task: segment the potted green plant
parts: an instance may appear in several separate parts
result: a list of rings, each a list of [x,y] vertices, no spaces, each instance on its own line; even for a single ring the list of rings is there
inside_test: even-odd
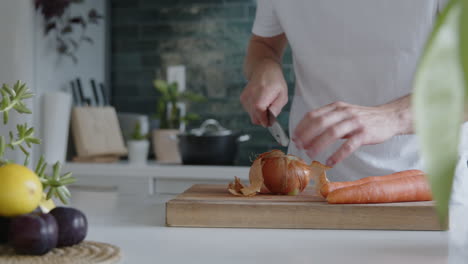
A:
[[[159,121],[159,129],[155,129],[152,133],[153,141],[153,148],[158,162],[167,163],[180,163],[181,159],[176,140],[176,135],[181,131],[183,131],[187,122],[193,121],[199,119],[198,115],[191,113],[185,113],[185,102],[199,102],[204,100],[203,96],[187,91],[179,91],[177,83],[169,83],[163,80],[157,79],[153,83],[155,88],[160,95],[157,105],[157,110],[156,114]]]
[[[130,138],[127,142],[128,152],[128,159],[131,164],[136,164],[141,165],[146,163],[148,155],[149,147],[148,135],[141,132],[141,125],[139,121],[138,121],[135,126],[134,130],[130,136]]]

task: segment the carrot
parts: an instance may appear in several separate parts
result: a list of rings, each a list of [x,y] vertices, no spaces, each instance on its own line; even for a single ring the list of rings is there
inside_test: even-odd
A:
[[[358,185],[355,185],[341,188],[333,191],[328,194],[327,199],[328,203],[335,204],[344,204],[377,203],[403,202],[416,201],[425,201],[432,200],[432,198],[429,185],[424,174],[410,176],[384,180],[372,181]]]
[[[350,186],[358,185],[370,182],[377,181],[381,181],[417,175],[424,174],[424,172],[420,170],[407,170],[398,172],[383,176],[372,176],[353,181],[337,182],[325,182],[320,189],[320,194],[326,198],[330,192],[332,192],[338,189]],[[322,178],[322,182],[324,181]]]

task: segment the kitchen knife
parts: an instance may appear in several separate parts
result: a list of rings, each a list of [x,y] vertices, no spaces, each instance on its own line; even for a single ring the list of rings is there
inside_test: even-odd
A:
[[[106,106],[109,104],[108,96],[107,96],[103,83],[100,83],[99,85],[101,92],[103,105]]]
[[[71,90],[73,98],[74,105],[76,106],[80,106],[81,104],[79,95],[78,95],[76,90],[74,81],[72,81],[70,82],[71,86]]]
[[[269,108],[267,111],[269,124],[268,129],[278,143],[282,146],[286,147],[289,145],[289,141],[290,141],[288,136],[283,129],[272,112],[271,112]]]
[[[83,92],[81,87],[81,83],[79,79],[77,77],[76,82],[76,88],[78,92],[80,104],[82,106],[85,102],[85,100]]]
[[[91,99],[84,96],[83,90],[81,84],[81,82],[79,78],[77,78],[76,81],[78,91],[80,96],[80,100],[82,104],[82,106],[91,106]]]
[[[100,106],[100,101],[98,93],[98,90],[94,79],[91,79],[91,84],[96,106]]]

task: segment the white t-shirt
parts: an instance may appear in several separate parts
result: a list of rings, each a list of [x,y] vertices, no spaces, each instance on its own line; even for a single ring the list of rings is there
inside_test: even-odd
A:
[[[257,0],[257,11],[253,29],[255,35],[269,37],[285,33],[292,50],[296,80],[295,94],[290,115],[289,127],[292,132],[307,112],[335,101],[340,101],[363,106],[373,106],[383,104],[412,92],[412,82],[418,61],[439,10],[447,0],[357,0],[349,1],[327,0],[296,0],[292,1],[278,0]],[[364,146],[330,170],[330,178],[335,181],[354,180],[367,176],[384,175],[394,172],[414,168],[423,169],[415,135],[401,135],[393,138],[381,144]],[[458,188],[452,197],[454,201],[468,200],[462,196],[460,190],[468,190],[467,154],[462,153],[460,160],[454,185]],[[344,141],[339,141],[314,158],[323,163]],[[304,151],[295,148],[294,144],[290,144],[289,153],[297,155],[309,162],[310,160]],[[462,134],[465,141],[467,133],[466,127]]]

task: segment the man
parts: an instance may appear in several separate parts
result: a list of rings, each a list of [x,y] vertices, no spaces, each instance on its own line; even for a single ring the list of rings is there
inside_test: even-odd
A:
[[[413,132],[413,119],[410,109],[412,83],[417,64],[438,12],[446,0],[341,0],[257,0],[257,11],[244,69],[248,83],[241,95],[241,101],[254,124],[268,126],[267,109],[278,115],[288,100],[288,91],[281,68],[281,57],[288,42],[292,49],[296,79],[295,93],[290,116],[289,129],[292,140],[288,152],[299,156],[308,161],[317,160],[334,167],[330,173],[331,179],[336,181],[353,180],[367,176],[388,174],[397,171],[423,167],[418,151],[417,139]],[[468,189],[466,154],[462,152],[454,186]],[[464,142],[468,133],[462,132]],[[462,194],[455,199],[460,201]]]

